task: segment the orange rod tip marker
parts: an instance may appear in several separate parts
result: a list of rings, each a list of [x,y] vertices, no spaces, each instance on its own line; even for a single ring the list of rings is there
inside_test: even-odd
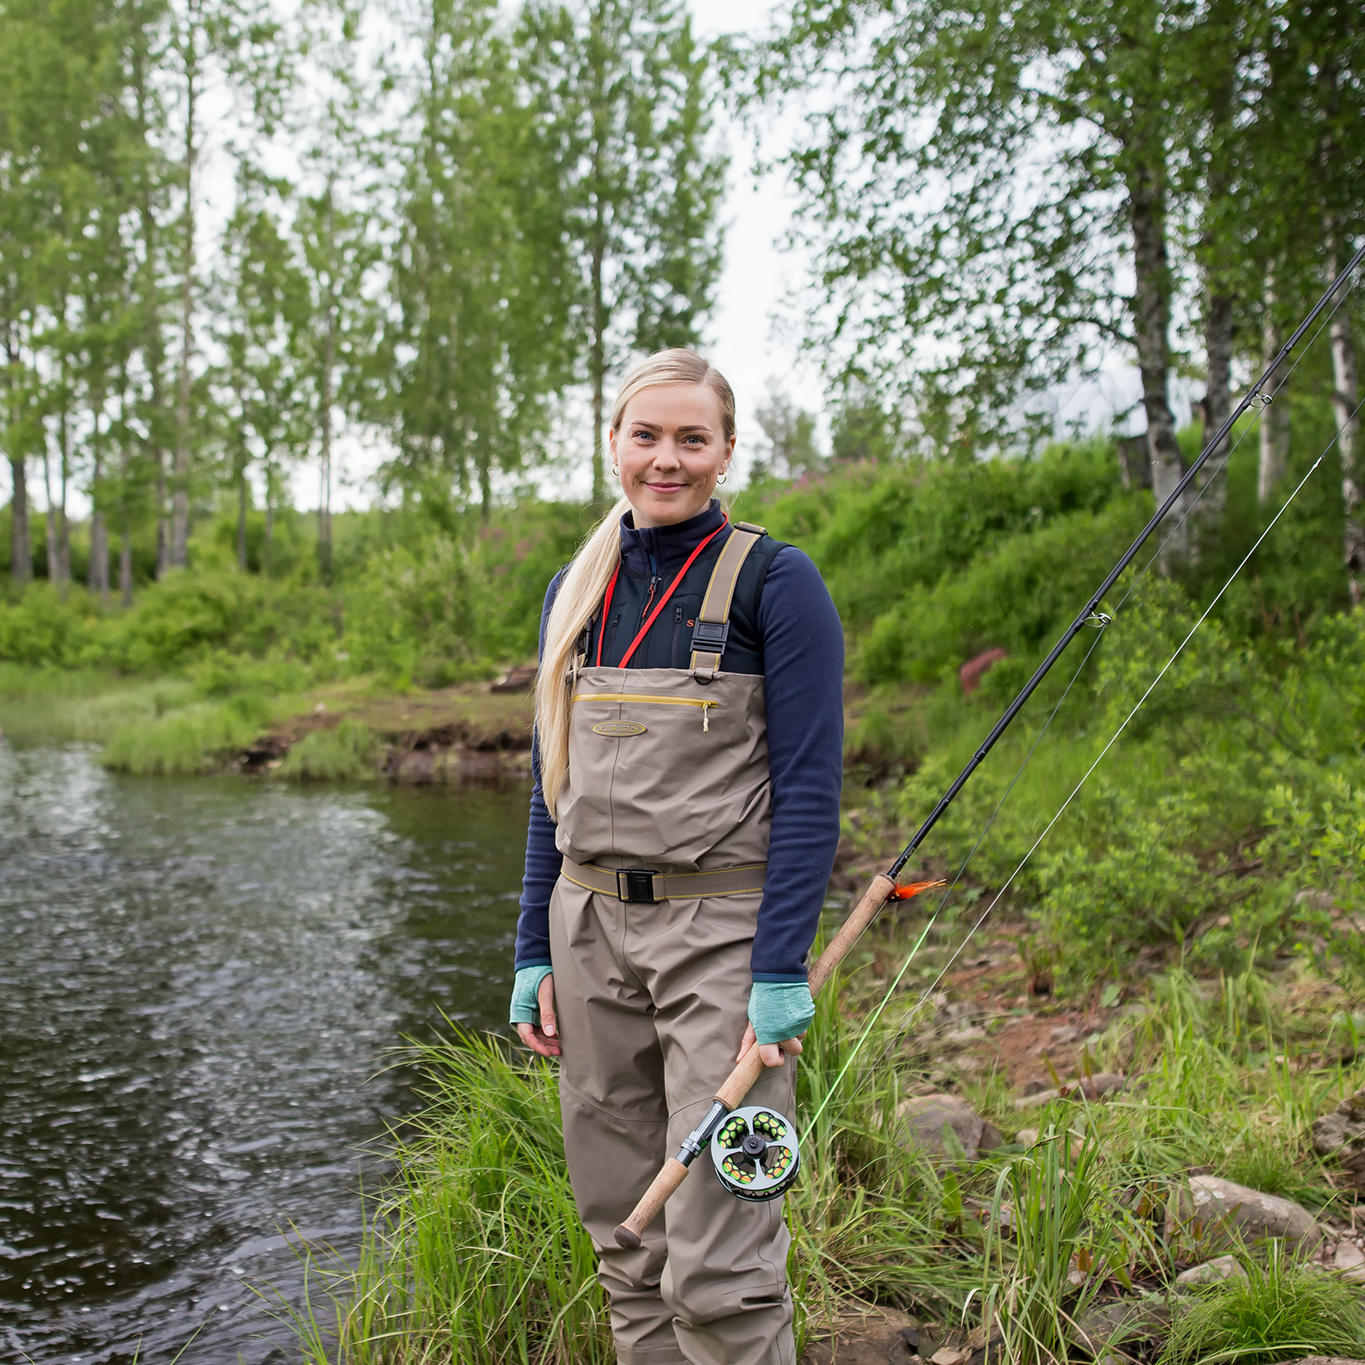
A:
[[[947,884],[945,879],[937,879],[896,886],[891,894],[891,899],[902,900],[911,898],[926,890]]]

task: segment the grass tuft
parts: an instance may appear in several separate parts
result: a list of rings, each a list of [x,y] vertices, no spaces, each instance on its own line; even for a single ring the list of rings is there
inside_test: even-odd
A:
[[[1294,1262],[1277,1242],[1271,1242],[1264,1262],[1245,1258],[1246,1276],[1210,1286],[1176,1317],[1158,1365],[1216,1365],[1220,1362],[1236,1362],[1240,1365],[1266,1365],[1304,1355],[1359,1356],[1365,1348],[1365,1316],[1357,1288],[1313,1266]]]
[[[210,772],[222,767],[233,751],[242,749],[257,737],[270,716],[270,704],[262,697],[243,695],[222,703],[195,703],[174,711],[154,723],[125,725],[114,732],[100,759],[111,770],[141,775],[184,776]]]
[[[374,777],[376,741],[368,726],[358,721],[345,720],[333,728],[313,730],[291,747],[277,771],[281,778],[300,781],[336,781],[363,780]]]
[[[340,1356],[355,1365],[397,1361],[455,1360],[470,1365],[608,1365],[614,1355],[591,1242],[578,1221],[565,1167],[554,1073],[541,1063],[512,1056],[496,1038],[460,1034],[446,1044],[419,1047],[414,1058],[426,1077],[425,1108],[408,1135],[394,1139],[399,1182],[374,1209],[360,1257],[353,1268],[314,1258],[309,1308],[294,1325],[308,1360],[330,1361],[319,1319],[335,1319]]]

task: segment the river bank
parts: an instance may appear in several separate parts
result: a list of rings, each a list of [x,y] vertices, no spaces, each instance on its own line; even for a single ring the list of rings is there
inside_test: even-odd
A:
[[[384,781],[407,784],[482,782],[528,777],[533,704],[524,670],[492,681],[431,689],[396,690],[365,678],[275,689],[247,675],[239,681],[172,676],[148,681],[77,672],[62,674],[0,666],[0,733],[31,743],[87,742],[101,746],[101,761],[111,770],[146,776],[245,775],[283,781]]]

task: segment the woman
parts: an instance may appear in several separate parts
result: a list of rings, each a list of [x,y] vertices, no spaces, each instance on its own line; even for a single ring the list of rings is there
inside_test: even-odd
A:
[[[510,1019],[528,1048],[560,1061],[561,1106],[568,1166],[579,1212],[599,1254],[619,1360],[625,1365],[795,1365],[781,1201],[758,1204],[735,1200],[700,1162],[634,1252],[618,1248],[612,1235],[662,1163],[696,1124],[739,1055],[756,1039],[766,1068],[749,1100],[792,1113],[794,1057],[813,1013],[805,966],[837,845],[842,741],[842,630],[815,566],[799,550],[729,522],[714,495],[736,448],[734,399],[725,379],[694,352],[676,349],[654,354],[627,376],[613,409],[608,443],[623,496],[549,588],[542,617],[533,790]]]

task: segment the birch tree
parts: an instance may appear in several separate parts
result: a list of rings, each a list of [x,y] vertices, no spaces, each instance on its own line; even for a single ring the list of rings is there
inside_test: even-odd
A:
[[[1021,396],[1089,367],[1115,342],[1129,348],[1138,366],[1156,501],[1163,502],[1183,473],[1170,399],[1180,177],[1193,133],[1184,66],[1173,57],[1190,37],[1188,14],[1158,0],[1130,0],[1079,9],[1049,0],[1022,0],[978,12],[937,0],[890,0],[864,11],[820,0],[798,10],[796,22],[774,47],[766,85],[792,99],[814,88],[821,101],[805,107],[807,139],[799,139],[787,162],[806,204],[798,231],[819,254],[819,293],[809,319],[816,345],[827,346],[836,374],[868,373],[910,405],[938,448],[978,444],[1019,424]],[[1186,526],[1168,547],[1174,559],[1188,550]]]
[[[534,3],[526,10],[521,40],[538,110],[557,138],[558,192],[564,210],[563,231],[571,246],[570,311],[565,337],[577,372],[585,374],[591,401],[591,488],[594,501],[606,499],[603,449],[606,379],[621,369],[629,355],[669,345],[696,345],[715,296],[723,260],[719,211],[728,161],[716,145],[714,125],[719,76],[706,49],[696,40],[684,8],[677,0],[581,0],[567,4]]]

